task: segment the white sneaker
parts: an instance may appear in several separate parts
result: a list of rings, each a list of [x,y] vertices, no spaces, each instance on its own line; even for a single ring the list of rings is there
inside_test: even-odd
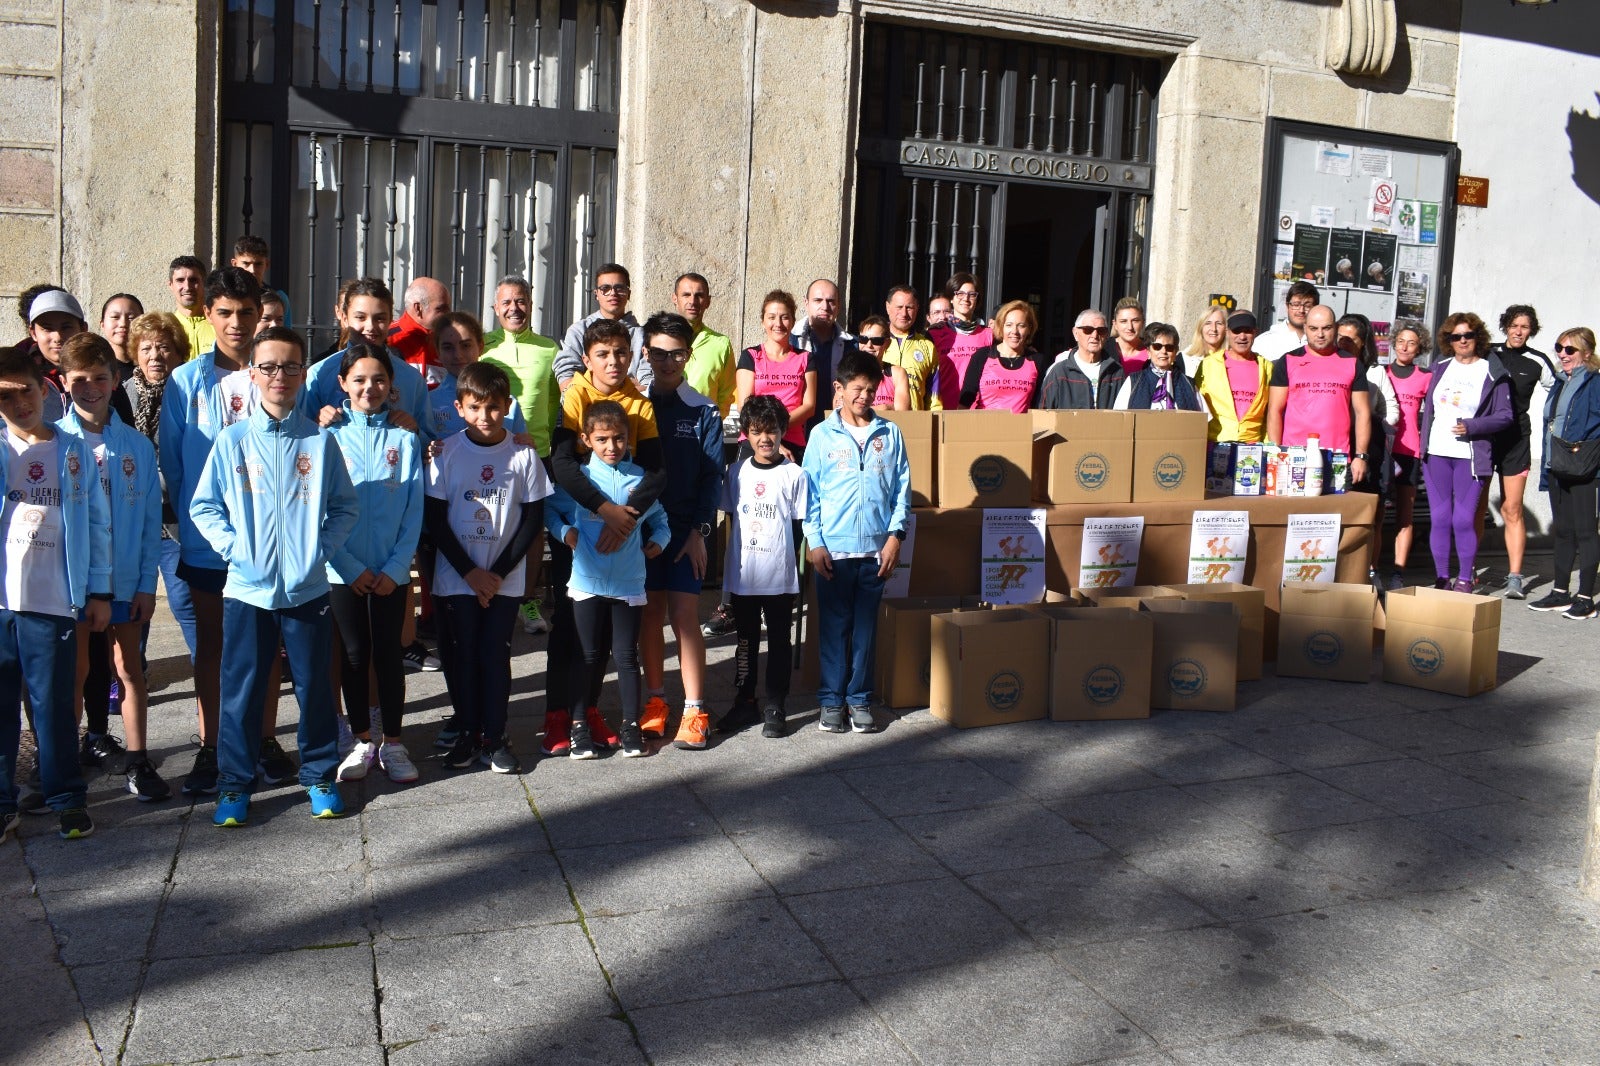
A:
[[[403,744],[396,742],[387,742],[382,744],[378,751],[379,764],[393,782],[400,783],[408,783],[417,780],[419,774]]]
[[[337,780],[342,781],[360,780],[366,776],[378,753],[378,746],[368,741],[357,740],[351,752],[341,761],[337,771]]]
[[[345,759],[355,747],[357,742],[346,716],[342,713],[337,713],[336,717],[338,729],[338,753],[341,759]]]

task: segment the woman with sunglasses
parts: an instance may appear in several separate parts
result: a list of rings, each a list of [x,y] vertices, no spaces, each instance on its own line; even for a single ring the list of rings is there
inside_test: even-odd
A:
[[[1499,475],[1501,494],[1500,512],[1503,522],[1509,572],[1506,581],[1506,599],[1520,600],[1525,597],[1522,569],[1527,537],[1523,501],[1531,464],[1531,402],[1536,385],[1549,389],[1555,386],[1555,369],[1549,357],[1527,345],[1539,329],[1536,310],[1530,305],[1511,305],[1498,320],[1506,340],[1492,349],[1510,374],[1514,423],[1495,437],[1491,445],[1495,473]],[[1484,492],[1478,512],[1480,536],[1489,507],[1488,492]]]
[[[1527,606],[1538,611],[1563,611],[1563,618],[1585,621],[1597,615],[1594,599],[1596,572],[1600,565],[1600,535],[1597,531],[1597,475],[1581,478],[1562,477],[1549,468],[1553,437],[1574,444],[1600,438],[1600,359],[1596,354],[1596,337],[1591,329],[1579,327],[1562,332],[1554,348],[1560,366],[1545,404],[1545,444],[1540,472],[1540,488],[1547,492],[1551,503],[1554,570],[1551,593]],[[1575,559],[1578,573],[1578,596],[1571,595],[1571,578]]]
[[[1431,366],[1431,377],[1420,415],[1420,438],[1431,516],[1430,545],[1437,577],[1434,587],[1469,593],[1476,587],[1474,567],[1478,545],[1475,522],[1479,496],[1492,471],[1491,439],[1513,422],[1510,381],[1504,365],[1489,349],[1488,331],[1480,317],[1467,311],[1448,315],[1438,333],[1440,356]],[[1452,543],[1458,563],[1453,582],[1450,568]]]
[[[906,411],[911,410],[909,379],[903,367],[882,361],[890,336],[890,324],[885,316],[873,315],[861,321],[856,336],[856,344],[865,353],[880,360],[885,372],[873,402],[874,409],[881,411],[891,410]]]
[[[1177,366],[1179,357],[1179,334],[1174,326],[1158,321],[1147,326],[1143,334],[1149,355],[1147,364],[1123,382],[1113,403],[1113,410],[1170,410],[1203,411],[1202,405],[1194,386]]]

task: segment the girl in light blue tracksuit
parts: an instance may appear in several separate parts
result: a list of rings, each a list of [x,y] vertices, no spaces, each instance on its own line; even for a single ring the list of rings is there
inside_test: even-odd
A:
[[[667,516],[659,502],[653,503],[624,542],[614,552],[602,553],[597,546],[605,524],[597,514],[580,506],[559,487],[552,497],[547,526],[554,537],[574,550],[573,572],[568,587],[583,655],[573,672],[573,693],[586,691],[605,657],[604,623],[609,618],[622,702],[621,750],[626,758],[644,755],[639,721],[642,691],[638,641],[645,600],[646,559],[659,555],[671,541]],[[582,441],[592,454],[583,469],[585,476],[609,501],[624,505],[645,474],[641,468],[627,461],[629,423],[626,411],[614,401],[599,401],[584,410]],[[578,760],[596,757],[586,715],[572,715],[569,756]]]
[[[385,348],[354,340],[340,357],[340,380],[348,397],[342,408],[343,417],[332,429],[359,498],[362,520],[327,566],[332,611],[342,640],[341,688],[355,744],[338,769],[340,780],[363,779],[375,761],[397,783],[413,782],[419,775],[400,739],[405,693],[402,629],[405,619],[410,569],[422,527],[421,443],[417,434],[392,424],[388,408],[393,361]],[[376,706],[381,712],[381,745],[372,742],[369,667],[377,680]]]

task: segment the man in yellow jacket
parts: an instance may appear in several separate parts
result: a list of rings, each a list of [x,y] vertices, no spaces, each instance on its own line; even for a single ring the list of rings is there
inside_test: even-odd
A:
[[[735,398],[735,358],[730,339],[704,325],[703,316],[711,303],[709,284],[702,274],[690,272],[679,276],[674,285],[673,303],[678,312],[688,320],[694,332],[690,358],[684,369],[685,383],[714,403],[725,418]]]
[[[1252,349],[1259,328],[1256,318],[1251,311],[1236,311],[1228,318],[1224,350],[1203,358],[1195,374],[1195,387],[1209,413],[1208,438],[1213,441],[1261,442],[1265,440],[1271,364]]]
[[[938,360],[931,338],[915,329],[919,308],[919,299],[912,287],[900,285],[889,290],[885,306],[890,326],[891,339],[882,355],[883,363],[901,366],[907,374],[912,410],[943,410],[941,399],[933,384]]]
[[[558,349],[557,342],[533,332],[529,325],[531,313],[531,288],[527,280],[519,276],[508,276],[500,281],[495,290],[495,313],[500,327],[485,335],[482,361],[492,363],[504,369],[511,382],[513,396],[521,407],[529,433],[541,458],[550,456],[552,431],[559,422],[561,397],[553,369]]]

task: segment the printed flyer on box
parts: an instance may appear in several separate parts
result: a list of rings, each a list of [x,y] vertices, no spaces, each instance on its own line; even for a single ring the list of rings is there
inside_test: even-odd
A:
[[[1334,582],[1342,519],[1337,513],[1329,514],[1289,514],[1287,522],[1282,581],[1330,583]]]
[[[1249,540],[1249,513],[1241,511],[1196,511],[1193,515],[1188,583],[1244,582],[1244,572]]]
[[[1109,588],[1130,586],[1136,583],[1138,559],[1144,523],[1143,516],[1129,517],[1092,517],[1084,519],[1078,586],[1086,588]]]
[[[916,515],[911,513],[906,520],[906,539],[902,545],[895,569],[885,582],[883,594],[884,598],[903,598],[909,596],[910,583],[916,535]]]
[[[1034,603],[1044,600],[1046,588],[1046,511],[1042,509],[984,509],[982,523],[981,594],[984,601],[994,605],[1008,605]]]

